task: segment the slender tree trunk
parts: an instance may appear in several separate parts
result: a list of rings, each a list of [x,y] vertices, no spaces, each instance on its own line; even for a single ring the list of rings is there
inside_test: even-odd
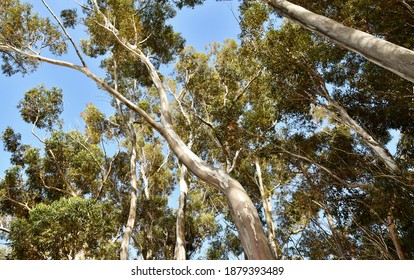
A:
[[[276,228],[273,219],[272,210],[272,206],[267,197],[264,187],[261,169],[260,164],[258,159],[256,157],[255,162],[256,171],[258,179],[258,184],[257,184],[259,188],[262,200],[263,207],[265,215],[269,242],[273,252],[276,259],[280,259],[279,249],[279,245],[276,234]]]
[[[400,260],[404,260],[405,259],[402,247],[399,241],[399,238],[396,230],[395,223],[395,219],[392,213],[392,209],[389,210],[387,217],[387,225],[389,232],[389,234],[391,238],[396,251],[398,256]]]
[[[264,2],[271,6],[276,12],[298,23],[303,27],[328,39],[345,48],[360,54],[369,60],[382,67],[389,70],[414,83],[414,51],[404,48],[353,28],[347,27],[339,23],[324,16],[319,15],[287,1],[281,0],[264,0]]]
[[[137,206],[137,195],[138,191],[137,182],[137,172],[136,170],[137,156],[136,137],[132,123],[129,123],[128,126],[131,149],[130,168],[131,188],[129,213],[121,245],[120,260],[129,260],[129,246],[130,240],[135,222]]]
[[[320,88],[324,97],[328,100],[328,105],[320,104],[340,122],[347,127],[357,133],[364,143],[370,148],[372,152],[376,154],[380,161],[382,161],[389,170],[394,173],[400,171],[400,170],[394,158],[386,148],[385,146],[381,144],[373,137],[361,126],[349,115],[346,109],[331,97],[324,80],[322,76],[314,69],[309,67],[308,69],[314,77],[319,80]]]
[[[175,246],[174,259],[179,260],[186,260],[185,233],[185,225],[186,205],[187,201],[188,185],[186,179],[188,172],[187,167],[183,164],[181,164],[180,167],[181,170],[179,182],[180,190],[179,203],[177,212],[176,229],[176,241]],[[191,149],[193,142],[193,134],[191,131],[189,139],[188,148]],[[190,120],[188,125],[191,125]]]
[[[330,229],[336,245],[338,249],[340,257],[343,259],[347,259],[340,237],[336,229],[335,225],[334,220],[329,210],[325,204],[324,207],[325,212],[327,215],[328,224]]]
[[[377,141],[357,123],[354,119],[350,117],[347,111],[340,105],[335,101],[329,97],[329,104],[334,107],[336,112],[338,113],[338,117],[341,122],[349,128],[354,131],[360,136],[362,140],[378,157],[386,166],[390,171],[394,172],[398,172],[399,168],[393,157],[387,149]]]
[[[178,206],[176,226],[176,239],[174,259],[178,260],[186,260],[185,237],[185,225],[186,203],[188,188],[188,186],[185,178],[187,174],[187,168],[182,164],[180,169],[181,169],[179,184],[180,188],[179,204]]]

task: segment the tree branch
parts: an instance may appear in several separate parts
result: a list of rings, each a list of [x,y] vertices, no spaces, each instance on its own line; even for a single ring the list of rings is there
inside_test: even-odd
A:
[[[377,65],[389,70],[409,81],[414,82],[414,65],[410,62],[414,61],[414,51],[405,48],[376,37],[372,35],[344,25],[324,16],[316,14],[299,6],[284,0],[263,0],[267,4],[280,14],[298,23],[303,27],[326,38],[335,43],[347,49],[360,54]]]
[[[0,231],[2,231],[8,234],[10,233],[10,229],[4,228],[5,227],[0,227]]]
[[[45,0],[42,0],[42,1],[45,6],[55,19],[56,20],[71,43],[75,50],[77,55],[79,58],[83,66],[83,67],[87,67],[86,63],[83,58],[78,48],[71,37],[67,31],[67,30],[59,19],[48,5]]]

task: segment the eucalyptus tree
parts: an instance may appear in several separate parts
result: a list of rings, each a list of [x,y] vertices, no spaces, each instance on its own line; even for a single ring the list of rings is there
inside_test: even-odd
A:
[[[112,96],[118,112],[112,120],[125,137],[127,150],[110,162],[114,172],[105,172],[100,167],[101,188],[93,186],[94,193],[118,199],[121,205],[127,196],[132,203],[123,209],[129,232],[124,237],[133,240],[143,258],[172,258],[176,241],[176,255],[183,255],[185,237],[187,257],[199,247],[201,236],[211,238],[208,257],[217,258],[241,255],[243,249],[248,259],[297,258],[412,258],[413,245],[409,237],[413,230],[412,155],[412,70],[408,62],[412,58],[413,52],[397,45],[412,48],[412,38],[406,30],[413,20],[411,6],[404,1],[392,2],[394,14],[386,12],[387,21],[380,16],[389,1],[292,1],[302,6],[285,1],[243,1],[241,8],[241,44],[228,40],[221,46],[213,43],[208,54],[184,47],[184,41],[166,22],[176,13],[170,1],[89,1],[81,7],[84,17],[79,20],[74,10],[63,11],[60,20],[45,3],[57,25],[33,13],[30,6],[11,0],[1,2],[0,50],[3,60],[2,70],[5,74],[30,73],[42,62],[73,69],[84,74]],[[162,136],[180,162],[183,194],[178,215],[176,240],[165,228],[174,225],[174,215],[166,205],[166,197],[170,194],[172,181],[170,171],[160,168],[164,161],[158,136]],[[18,163],[29,148],[18,143],[19,136],[9,129],[3,137],[14,161]],[[90,145],[100,140],[99,125],[103,117],[91,108],[84,116],[97,119],[87,123],[86,135]],[[176,71],[181,90],[158,72],[158,66],[168,63],[180,53]],[[89,38],[76,45],[65,28],[74,27],[77,22],[87,27]],[[103,68],[107,75],[105,79],[98,77],[87,65],[87,60],[81,52],[92,58],[105,57]],[[401,131],[397,154],[390,153],[386,146],[391,140],[390,129]],[[55,58],[66,51],[70,44],[79,58],[79,65]],[[10,169],[2,183],[20,184],[23,180],[17,167]],[[217,204],[231,213],[221,211],[224,223],[235,222],[222,230],[215,220]],[[275,23],[271,8],[304,26],[311,32],[289,21]],[[83,192],[72,186],[70,181],[61,183],[66,195],[77,196]],[[36,203],[22,197],[14,206],[24,212]],[[137,182],[136,169],[145,166],[141,174],[142,192],[135,185],[129,195],[127,190]],[[200,5],[201,1],[178,1],[177,7]],[[195,232],[194,221],[206,224],[212,228]],[[201,215],[199,206],[211,200],[208,214]],[[187,197],[189,204],[184,209],[186,180],[191,187]],[[123,193],[101,182],[116,185],[122,182]],[[389,43],[357,30],[357,28],[393,42]],[[41,119],[28,118],[33,124],[46,125]],[[403,77],[393,76],[370,60]],[[148,160],[149,150],[155,151],[153,159]],[[154,170],[160,175],[148,180]],[[225,195],[226,201],[216,195],[216,191]],[[311,12],[306,7],[335,21]],[[266,233],[260,220],[266,221]],[[196,176],[186,176],[186,169]],[[142,208],[133,205],[138,199]],[[41,54],[47,48],[49,57]],[[123,255],[128,247],[125,240]],[[234,236],[237,229],[240,240]]]
[[[412,247],[406,243],[404,231],[411,232],[411,225],[401,226],[410,220],[405,217],[394,219],[396,204],[408,216],[412,216],[412,202],[403,200],[395,201],[394,197],[412,197],[412,172],[403,162],[407,156],[402,153],[391,155],[384,145],[390,141],[390,129],[398,129],[404,136],[412,134],[409,122],[413,116],[409,113],[412,106],[409,95],[411,91],[410,83],[397,77],[389,80],[387,71],[371,63],[360,56],[337,47],[329,41],[320,38],[292,23],[286,22],[276,31],[267,6],[253,2],[242,7],[242,44],[252,46],[271,75],[269,95],[277,99],[277,107],[283,121],[282,137],[268,146],[269,151],[278,151],[286,156],[292,172],[299,174],[288,189],[293,196],[283,196],[279,225],[286,231],[281,237],[288,246],[285,255],[295,257],[348,258],[360,255],[366,258],[407,258]],[[336,1],[330,2],[315,1],[306,5],[352,23],[359,28],[365,24],[373,34],[382,34],[401,45],[410,46],[412,39],[399,31],[405,24],[397,24],[396,15],[404,16],[410,21],[410,14],[399,8],[395,14],[386,14],[389,20],[385,21],[378,15],[386,2],[378,1],[371,5],[363,1],[353,2]],[[357,217],[360,209],[365,207],[376,214],[363,226]],[[368,142],[373,139],[397,169],[393,168]],[[384,207],[382,211],[375,210],[377,203]],[[368,26],[366,20],[369,16],[373,17]],[[378,191],[382,192],[384,196],[373,195]],[[398,147],[405,145],[401,138]],[[319,217],[322,213],[326,217],[325,221]],[[291,234],[296,234],[296,239],[290,239]],[[323,238],[326,242],[314,242]],[[370,199],[377,196],[377,202]]]
[[[48,260],[81,259],[117,259],[118,243],[116,239],[120,227],[119,220],[120,210],[108,201],[102,203],[92,199],[85,199],[78,197],[72,197],[70,198],[64,198],[55,201],[49,205],[41,203],[36,205],[30,212],[28,218],[15,218],[12,223],[9,238],[12,249],[11,254],[11,258],[18,259],[44,259]]]
[[[411,50],[393,43],[384,40],[367,33],[351,27],[348,27],[336,21],[329,18],[312,12],[300,6],[284,0],[267,0],[262,2],[264,2],[274,9],[278,13],[298,23],[302,26],[314,32],[327,38],[338,45],[360,54],[366,58],[408,80],[414,83],[414,70],[410,62],[414,59],[414,52]],[[405,5],[406,13],[412,14],[412,8],[406,1],[402,1],[398,3],[402,9]],[[372,1],[368,1],[369,3],[362,3],[367,7],[377,4]],[[348,1],[350,5],[354,5],[353,1]]]
[[[65,132],[61,130],[62,96],[61,90],[56,88],[49,90],[42,85],[28,91],[18,105],[23,119],[33,125],[32,133],[39,139],[40,148],[21,143],[21,135],[9,127],[3,132],[2,137],[5,150],[11,154],[10,161],[12,165],[6,172],[5,178],[0,181],[0,191],[1,195],[0,208],[1,215],[9,217],[7,237],[11,245],[11,258],[24,259],[38,259],[115,258],[117,250],[117,235],[120,230],[120,213],[115,204],[98,200],[99,194],[108,182],[108,174],[105,166],[106,156],[102,150],[96,143],[89,142],[87,137],[78,131]],[[38,129],[46,129],[50,137],[41,138],[38,134]]]
[[[10,25],[17,18],[23,18],[18,26],[12,30],[2,30],[0,50],[5,58],[3,68],[9,74],[34,70],[40,61],[77,70],[84,74],[91,79],[100,87],[138,114],[165,138],[174,153],[187,168],[202,180],[222,191],[227,198],[233,220],[237,227],[242,244],[249,259],[269,259],[273,257],[256,210],[251,200],[239,182],[230,176],[222,169],[213,167],[202,160],[191,151],[177,134],[173,127],[167,92],[157,71],[155,65],[151,61],[150,56],[155,55],[161,63],[169,62],[175,50],[182,42],[181,38],[164,22],[175,14],[167,1],[142,3],[137,1],[111,2],[91,1],[81,8],[85,13],[84,25],[88,27],[90,35],[90,40],[82,45],[84,50],[91,55],[103,54],[109,51],[115,56],[122,56],[125,63],[129,63],[136,67],[134,74],[139,77],[147,77],[140,81],[152,84],[158,93],[161,114],[159,122],[151,116],[143,109],[124,96],[115,88],[97,76],[89,69],[78,48],[68,34],[63,24],[58,20],[62,31],[48,20],[40,18],[36,15],[28,15],[27,11],[31,10],[30,6],[21,4],[18,0],[2,2],[3,13],[1,18],[2,26]],[[66,51],[66,41],[62,38],[67,38],[78,54],[81,65],[42,56],[39,51],[48,47],[54,55],[58,55]],[[153,28],[157,28],[157,34],[149,34]],[[39,24],[45,26],[43,30],[38,28]],[[36,36],[37,32],[43,36]]]

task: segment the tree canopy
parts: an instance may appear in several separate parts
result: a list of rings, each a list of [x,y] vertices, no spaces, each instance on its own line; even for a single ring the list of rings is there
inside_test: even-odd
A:
[[[28,75],[48,64],[80,73],[110,97],[112,110],[109,114],[90,102],[81,114],[84,128],[67,130],[62,119],[64,90],[40,84],[26,91],[16,107],[23,121],[30,125],[36,143],[23,143],[20,131],[10,125],[2,133],[3,146],[10,156],[10,166],[0,178],[0,234],[8,245],[0,257],[14,259],[313,259],[414,259],[414,157],[413,70],[410,62],[413,56],[414,1],[359,0],[335,1],[238,1],[238,19],[240,26],[239,38],[212,43],[203,51],[187,45],[170,21],[182,9],[197,9],[204,1],[135,0],[115,1],[90,0],[81,5],[75,1],[72,9],[54,11],[42,0],[48,16],[41,16],[26,1],[8,0],[0,3],[0,47],[2,71],[5,76]],[[86,38],[76,42],[70,32],[84,32]],[[163,70],[164,66],[174,67],[172,75]],[[100,69],[89,66],[99,61]]]

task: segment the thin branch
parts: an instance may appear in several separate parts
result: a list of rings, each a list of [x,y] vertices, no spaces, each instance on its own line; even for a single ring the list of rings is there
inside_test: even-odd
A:
[[[5,227],[0,227],[0,231],[2,231],[8,234],[10,233],[10,229],[4,228]]]
[[[232,104],[229,110],[231,110],[240,98],[244,95],[247,90],[251,85],[260,75],[263,71],[263,69],[260,69],[254,77],[242,88],[237,92],[237,96],[233,99]]]
[[[115,154],[112,158],[110,164],[109,162],[109,167],[104,177],[100,188],[97,195],[96,199],[99,199],[103,190],[105,184],[107,180],[108,180],[112,170],[113,164],[120,153],[120,146],[118,138],[117,140],[118,146],[117,150]]]
[[[44,176],[38,168],[37,170],[36,170],[39,177],[42,182],[44,188],[51,190],[54,190],[63,193],[67,195],[73,195],[72,193],[66,190],[57,188],[55,187],[48,186],[46,183]]]
[[[160,166],[156,171],[157,174],[168,162],[169,157],[171,153],[169,145],[166,145],[167,149],[167,155],[165,157],[163,162]]]
[[[4,198],[11,202],[24,208],[28,210],[29,211],[33,210],[28,206],[28,203],[23,203],[13,199],[9,197],[6,197],[8,198]]]
[[[3,44],[0,44],[0,51],[10,51],[15,52],[31,60],[40,61],[59,66],[70,68],[81,72],[94,81],[97,85],[101,87],[108,92],[108,93],[121,102],[126,106],[140,115],[155,129],[161,133],[165,133],[165,128],[151,117],[142,109],[131,101],[125,97],[119,92],[115,90],[110,86],[103,80],[91,72],[89,68],[80,66],[69,62],[53,59],[37,55],[30,54],[12,46]]]
[[[87,67],[87,65],[82,56],[78,48],[64,26],[60,20],[55,14],[51,8],[48,5],[45,0],[42,0],[42,1],[45,6],[55,19],[58,23],[69,40],[74,48],[83,66],[83,67]]]
[[[57,160],[55,155],[51,149],[48,149],[48,151],[54,161],[56,165],[56,167],[61,176],[61,177],[67,186],[70,190],[70,192],[53,187],[48,187],[44,180],[42,180],[45,188],[50,189],[56,190],[63,193],[73,195],[71,196],[76,197],[77,195],[72,186],[63,172]],[[34,131],[36,127],[38,121],[38,117],[37,115],[36,119],[33,124],[31,133],[43,144],[46,144],[45,140],[41,139]]]
[[[233,158],[231,166],[228,166],[227,169],[227,173],[229,173],[229,174],[234,170],[236,163],[237,159],[239,155],[242,150],[242,148],[241,148],[237,151],[236,152],[234,158]]]
[[[387,148],[382,145],[362,127],[348,114],[347,110],[331,97],[322,76],[320,75],[318,71],[308,66],[303,67],[314,77],[318,80],[319,87],[323,94],[323,97],[327,99],[328,104],[324,104],[320,103],[320,105],[326,109],[328,113],[334,114],[333,117],[337,119],[341,123],[345,125],[350,129],[357,133],[362,140],[378,157],[386,166],[391,172],[395,173],[400,171],[400,170],[394,158],[387,149]],[[306,60],[303,54],[302,58]]]
[[[80,3],[76,0],[74,1],[81,7],[87,10],[92,11],[94,10],[92,9],[91,8],[84,5]]]
[[[161,108],[161,121],[165,126],[172,127],[172,120],[170,111],[169,106],[168,96],[160,78],[154,66],[150,61],[148,57],[135,45],[131,44],[119,37],[119,32],[116,28],[100,10],[96,0],[93,0],[94,5],[97,12],[103,17],[105,21],[105,26],[101,23],[97,22],[96,23],[105,29],[113,34],[118,42],[125,48],[130,51],[137,56],[146,67],[153,82],[155,87],[159,93]]]
[[[330,170],[322,165],[316,162],[312,159],[308,158],[309,157],[304,156],[291,152],[280,146],[278,146],[283,152],[295,157],[298,158],[302,159],[312,164],[314,164],[326,172],[338,182],[338,183],[343,184],[348,187],[350,186],[348,183],[344,182],[344,180],[340,178],[336,175]]]
[[[400,4],[401,3],[408,9],[412,16],[414,16],[414,8],[409,5],[405,0],[399,0]]]

